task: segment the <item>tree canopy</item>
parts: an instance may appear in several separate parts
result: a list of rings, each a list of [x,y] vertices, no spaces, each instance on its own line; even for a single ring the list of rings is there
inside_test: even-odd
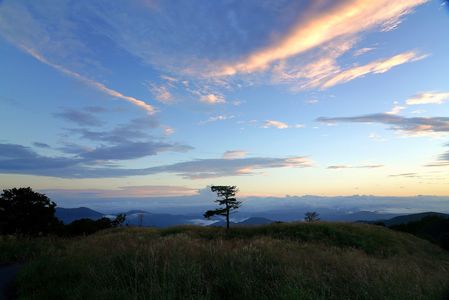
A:
[[[307,222],[315,222],[320,220],[319,215],[317,212],[307,212],[306,211],[304,220]]]
[[[35,192],[29,187],[25,188],[21,188],[5,189],[1,195],[0,200],[0,233],[5,234],[27,234],[32,235],[45,234],[54,230],[61,222],[55,217],[55,208],[56,204],[49,199],[46,195]]]

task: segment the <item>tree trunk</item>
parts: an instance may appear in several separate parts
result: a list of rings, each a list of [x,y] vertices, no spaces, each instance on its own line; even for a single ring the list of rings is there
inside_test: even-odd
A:
[[[225,226],[227,226],[226,229],[229,230],[229,215],[230,211],[228,207],[227,206],[226,215],[226,221],[227,225]]]

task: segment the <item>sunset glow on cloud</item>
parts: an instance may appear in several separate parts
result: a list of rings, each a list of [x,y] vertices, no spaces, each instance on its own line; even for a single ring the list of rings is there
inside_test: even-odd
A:
[[[383,0],[372,1],[354,0],[335,4],[333,8],[323,11],[310,20],[305,17],[305,22],[299,22],[280,42],[261,50],[251,54],[245,61],[236,64],[224,67],[222,73],[224,75],[232,75],[238,72],[252,72],[266,68],[270,63],[291,57],[319,46],[339,37],[345,36],[349,37],[360,32],[370,29],[376,26],[382,26],[396,24],[402,16],[410,12],[413,8],[428,1],[426,0],[393,1]],[[310,9],[310,13],[316,13],[318,7],[312,5]]]

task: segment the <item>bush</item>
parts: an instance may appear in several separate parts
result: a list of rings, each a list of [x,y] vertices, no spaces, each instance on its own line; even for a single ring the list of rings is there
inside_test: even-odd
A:
[[[82,219],[76,220],[69,224],[64,227],[64,233],[69,236],[86,235],[92,234],[101,230],[107,229],[113,227],[113,221],[107,218],[101,218],[97,220],[88,219],[84,218]]]

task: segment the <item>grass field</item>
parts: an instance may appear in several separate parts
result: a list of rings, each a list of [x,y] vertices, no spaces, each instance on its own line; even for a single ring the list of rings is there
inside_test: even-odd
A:
[[[299,224],[278,224],[246,228],[233,228],[227,235],[223,228],[183,227],[160,229],[121,228],[104,231],[91,236],[69,239],[47,238],[31,239],[1,238],[0,243],[0,262],[24,260],[31,262],[19,273],[18,286],[21,299],[362,299],[446,299],[449,295],[449,253],[428,242],[407,234],[392,231],[378,226],[358,224],[324,223]]]

